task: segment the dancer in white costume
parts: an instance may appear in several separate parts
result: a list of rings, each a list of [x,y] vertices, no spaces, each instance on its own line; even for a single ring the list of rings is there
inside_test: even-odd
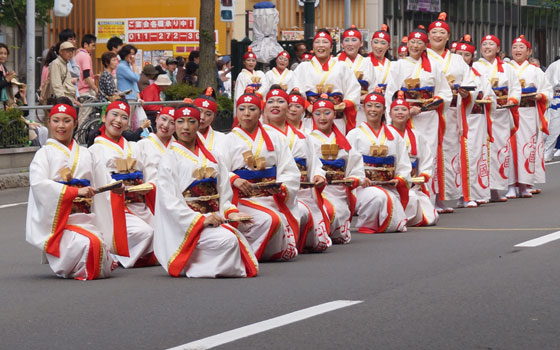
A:
[[[453,95],[444,73],[441,65],[430,61],[426,52],[428,37],[423,28],[419,28],[410,33],[408,40],[408,48],[409,56],[392,64],[385,96],[387,109],[389,109],[395,93],[399,90],[405,91],[406,98],[410,106],[411,120],[413,128],[420,131],[425,137],[431,152],[439,163],[435,162],[434,167],[435,171],[434,176],[438,175],[437,181],[432,178],[429,187],[433,194],[438,192],[436,185],[439,181],[443,181],[443,171],[438,172],[437,169],[443,169],[442,157],[443,131],[439,126],[444,124],[444,117],[447,107],[451,103]]]
[[[549,127],[549,135],[545,135],[545,161],[549,161],[552,160],[557,139],[560,134],[560,60],[557,60],[548,66],[545,75],[549,82],[553,87],[554,91],[553,94],[553,98],[550,102],[547,112]]]
[[[200,125],[198,133],[200,139],[208,150],[213,153],[219,153],[223,147],[228,147],[224,143],[226,139],[226,135],[224,133],[216,131],[211,126],[217,114],[217,104],[214,91],[211,87],[208,87],[203,94],[194,100],[194,104],[198,107],[201,112]]]
[[[111,204],[107,193],[95,194],[95,188],[109,183],[110,178],[104,170],[103,164],[95,163],[87,149],[78,145],[72,138],[73,132],[77,125],[77,114],[73,107],[63,104],[57,104],[51,109],[47,122],[53,138],[48,139],[45,146],[38,150],[30,165],[30,188],[26,226],[26,241],[42,250],[51,268],[58,277],[86,280],[109,277],[112,270],[113,260],[109,252],[112,246],[113,222]]]
[[[491,201],[505,202],[508,198],[499,195],[498,190],[507,190],[509,168],[516,159],[510,159],[510,138],[517,130],[519,119],[517,107],[505,108],[500,106],[518,106],[521,96],[521,88],[514,70],[509,64],[503,64],[498,55],[500,48],[500,41],[495,35],[485,35],[481,41],[481,52],[482,58],[473,63],[473,68],[489,81],[497,97],[498,108],[492,112],[492,134],[494,141],[490,143],[490,153],[489,157],[490,173]]]
[[[459,120],[466,116],[461,114],[467,112],[462,107],[463,103],[468,105],[474,97],[472,92],[465,90],[461,86],[473,87],[474,83],[469,67],[460,56],[451,52],[446,47],[450,37],[450,28],[446,21],[446,13],[441,13],[438,19],[430,24],[428,31],[430,46],[427,50],[429,58],[436,64],[440,65],[453,92],[453,98],[449,107],[445,112],[439,126],[443,134],[443,143],[437,157],[444,157],[437,162],[443,166],[437,170],[441,173],[438,178],[438,196],[436,200],[436,209],[441,212],[446,213],[454,211],[443,203],[443,200],[459,200],[462,196],[462,173],[460,151]]]
[[[126,220],[121,222],[118,230],[114,232],[115,257],[124,268],[150,266],[157,263],[152,247],[153,231],[153,213],[155,202],[155,188],[153,184],[145,189],[140,188],[139,191],[129,192],[118,197],[112,195],[113,212],[124,213]],[[96,137],[94,143],[89,149],[95,161],[105,165],[108,173],[115,180],[122,180],[128,186],[144,185],[143,176],[144,165],[139,161],[135,143],[126,141],[121,133],[128,127],[130,108],[125,100],[117,100],[108,105],[106,112],[103,118],[104,124],[99,131],[100,135]]]
[[[227,146],[222,153],[224,163],[231,174],[230,180],[234,191],[233,203],[242,211],[254,216],[254,224],[243,232],[259,261],[290,260],[298,255],[295,237],[299,231],[296,197],[300,181],[300,173],[286,144],[277,134],[269,134],[259,122],[262,102],[256,95],[246,94],[241,96],[236,105],[236,116],[240,124],[227,135]]]
[[[320,29],[316,34],[313,40],[313,48],[315,56],[309,61],[300,63],[294,72],[295,78],[294,87],[298,89],[301,93],[305,93],[311,105],[318,98],[321,93],[327,93],[335,102],[335,109],[337,113],[336,123],[338,128],[344,133],[354,128],[356,124],[356,117],[357,109],[360,103],[361,89],[360,85],[357,80],[353,76],[351,69],[344,63],[331,55],[333,40],[329,32],[324,29]]]
[[[496,98],[488,80],[483,77],[475,68],[470,68],[476,88],[474,97],[469,105],[462,106],[465,114],[459,121],[461,157],[462,191],[462,197],[457,206],[471,208],[476,207],[480,204],[487,203],[490,199],[489,148],[489,142],[493,142],[491,135],[491,114],[496,104]],[[466,34],[457,45],[456,50],[457,54],[461,55],[468,65],[473,65],[475,48],[471,41],[470,35]]]
[[[361,155],[352,148],[343,134],[334,123],[335,115],[335,105],[324,93],[312,106],[315,129],[309,134],[315,152],[320,154],[323,167],[327,174],[327,180],[328,184],[323,191],[324,200],[330,220],[330,236],[333,244],[342,244],[349,243],[351,239],[350,224],[353,215],[356,209],[356,197],[353,190],[359,186],[369,184],[366,179]],[[363,217],[367,217],[366,212]]]
[[[406,100],[401,97],[402,103],[396,102],[398,99],[393,102],[393,106],[390,111],[390,115],[392,122],[392,128],[403,140],[406,146],[412,169],[411,174],[416,183],[411,186],[408,195],[408,201],[405,211],[408,220],[407,226],[426,226],[435,225],[439,219],[439,215],[436,210],[430,199],[430,195],[426,185],[433,174],[433,157],[426,141],[419,131],[412,129],[410,123],[410,108]]]
[[[377,87],[381,88],[382,93],[384,94],[386,89],[387,83],[392,62],[389,58],[387,53],[390,47],[390,40],[391,40],[387,25],[383,24],[380,30],[375,32],[372,36],[371,43],[372,50],[369,55],[370,60],[373,66],[376,77],[376,83]]]
[[[265,74],[259,70],[255,70],[257,63],[257,59],[256,55],[252,51],[250,47],[243,57],[243,63],[244,67],[238,75],[236,79],[234,95],[234,104],[241,95],[245,93],[245,89],[249,86],[253,88],[254,91],[258,91],[262,84],[265,78]]]
[[[328,232],[330,223],[323,202],[321,192],[326,183],[325,174],[318,156],[315,152],[308,137],[287,121],[289,95],[285,91],[281,90],[279,85],[273,85],[267,95],[264,110],[268,123],[264,128],[270,133],[277,133],[290,148],[293,157],[301,174],[301,182],[307,184],[301,186],[297,194],[297,203],[300,215],[299,225],[300,229],[297,241],[298,252],[310,251],[315,252],[322,252],[332,245]],[[298,96],[301,100],[304,97]]]
[[[376,81],[376,75],[371,60],[359,54],[359,50],[363,46],[362,35],[360,31],[353,25],[350,28],[345,30],[342,35],[342,47],[343,51],[338,55],[338,59],[346,64],[350,69],[356,78],[361,88],[360,104],[357,108],[356,125],[360,124],[361,122],[365,121],[365,115],[362,103],[367,93],[373,91],[377,84]]]
[[[137,144],[137,154],[140,161],[144,166],[143,174],[145,182],[155,182],[157,175],[157,170],[160,163],[161,159],[167,150],[170,144],[173,140],[173,135],[175,132],[175,121],[173,117],[174,112],[174,108],[170,107],[163,107],[159,112],[155,120],[156,126],[156,132],[141,140]]]
[[[193,103],[178,106],[174,114],[177,140],[173,142],[163,159],[159,168],[157,184],[154,248],[155,253],[162,266],[170,276],[204,277],[208,278],[223,277],[254,277],[258,271],[258,263],[245,238],[237,229],[225,223],[225,219],[234,220],[248,216],[238,212],[237,208],[231,204],[232,193],[227,169],[205,148],[198,135],[200,112]]]
[[[411,167],[405,143],[399,135],[385,124],[385,101],[380,88],[379,91],[367,95],[364,102],[364,108],[367,120],[349,133],[347,138],[352,148],[362,155],[368,187],[357,188],[357,197],[358,231],[364,233],[376,233],[406,231],[407,218],[403,209],[407,207]],[[401,104],[404,100],[395,100],[394,104]]]
[[[529,63],[528,59],[531,54],[531,43],[522,35],[513,41],[512,52],[513,61],[509,62],[517,74],[522,90],[519,112],[519,129],[512,138],[512,143],[516,141],[517,147],[512,147],[512,157],[516,157],[516,167],[510,167],[508,180],[510,185],[507,196],[513,198],[517,196],[524,198],[532,198],[531,188],[535,183],[545,183],[544,146],[544,140],[543,133],[549,134],[545,113],[548,102],[552,99],[553,93],[552,87],[541,69]],[[519,194],[515,192],[517,186]]]
[[[288,109],[287,122],[289,123],[302,133],[306,134],[313,130],[313,122],[312,117],[306,118],[306,106],[309,104],[303,95],[296,89],[290,92],[288,104]]]
[[[289,67],[290,56],[287,51],[283,51],[278,54],[275,60],[276,66],[271,69],[265,73],[265,78],[258,92],[263,96],[267,94],[271,87],[273,85],[277,84],[281,86],[284,91],[289,91],[293,88],[294,80],[294,73]]]

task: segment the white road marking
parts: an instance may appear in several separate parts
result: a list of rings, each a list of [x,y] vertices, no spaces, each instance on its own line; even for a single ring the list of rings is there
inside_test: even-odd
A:
[[[556,164],[560,164],[560,161],[556,161],[552,162],[545,162],[545,166]]]
[[[170,350],[195,350],[209,349],[253,335],[296,322],[325,313],[364,302],[363,301],[341,300],[336,300],[297,311],[267,320],[259,322],[205,338],[169,349]]]
[[[18,203],[14,203],[10,204],[0,205],[0,209],[12,207],[16,206],[23,205],[27,204],[29,202],[22,202]]]
[[[557,231],[528,241],[515,245],[515,247],[534,247],[538,246],[560,239],[560,231]]]

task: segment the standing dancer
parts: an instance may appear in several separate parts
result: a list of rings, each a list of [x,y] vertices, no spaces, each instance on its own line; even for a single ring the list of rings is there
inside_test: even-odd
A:
[[[383,24],[380,30],[375,32],[372,37],[371,42],[372,51],[370,52],[369,57],[374,68],[377,87],[381,87],[383,95],[385,93],[391,65],[391,61],[388,56],[388,51],[390,47],[390,36],[387,25]]]
[[[248,47],[248,51],[244,54],[243,59],[243,63],[244,67],[241,71],[237,77],[235,85],[234,98],[234,102],[235,104],[239,97],[245,93],[245,89],[249,86],[253,88],[254,91],[257,91],[261,86],[265,78],[265,74],[259,70],[255,70],[257,63],[257,57],[252,51],[250,47]]]
[[[265,73],[265,78],[258,92],[263,96],[270,90],[271,86],[277,84],[281,86],[284,91],[289,91],[293,88],[294,80],[294,76],[293,71],[289,69],[290,56],[287,51],[283,51],[278,54],[275,60],[276,64],[272,69]]]

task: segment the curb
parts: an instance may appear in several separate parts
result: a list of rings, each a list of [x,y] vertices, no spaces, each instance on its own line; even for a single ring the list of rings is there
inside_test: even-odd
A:
[[[29,187],[29,172],[24,173],[10,174],[0,175],[0,190],[22,187]]]

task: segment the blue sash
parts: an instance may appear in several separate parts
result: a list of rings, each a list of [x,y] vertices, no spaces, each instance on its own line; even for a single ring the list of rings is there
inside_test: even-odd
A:
[[[58,183],[59,183],[70,186],[79,186],[86,187],[91,185],[89,180],[85,179],[73,179],[70,181],[66,182],[62,181],[58,181]]]
[[[116,181],[123,180],[123,181],[130,180],[143,180],[143,176],[142,172],[138,171],[134,172],[125,174],[115,173],[110,176]]]
[[[371,156],[363,155],[363,159],[364,163],[368,164],[385,165],[394,165],[395,160],[394,156],[380,157],[375,157]]]
[[[272,166],[271,168],[263,170],[258,170],[240,169],[233,171],[233,172],[241,178],[247,180],[255,180],[265,178],[276,178],[276,166]]]
[[[411,167],[414,169],[416,169],[417,168],[419,163],[417,158],[416,160],[415,160],[411,163]]]
[[[404,87],[401,87],[401,90],[405,92],[408,91],[427,91],[434,92],[434,87],[432,86],[428,86],[424,87],[414,88],[408,89]]]
[[[535,87],[529,87],[525,88],[522,88],[522,93],[525,94],[535,93],[537,92],[537,88]]]
[[[304,167],[308,166],[306,164],[306,160],[305,158],[301,158],[295,157],[294,160],[297,164],[303,167]]]
[[[205,178],[201,180],[196,180],[187,187],[187,190],[192,188],[200,184],[206,183],[217,184],[217,178],[213,177],[209,177],[211,178]]]
[[[341,158],[333,160],[327,160],[320,158],[322,159],[320,159],[323,165],[325,165],[332,166],[332,167],[344,169],[345,165],[345,160]]]

